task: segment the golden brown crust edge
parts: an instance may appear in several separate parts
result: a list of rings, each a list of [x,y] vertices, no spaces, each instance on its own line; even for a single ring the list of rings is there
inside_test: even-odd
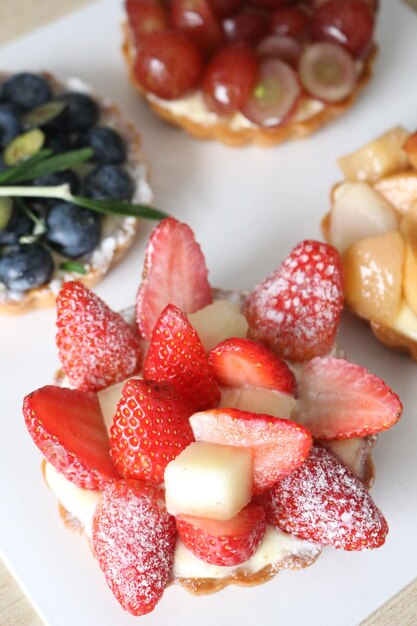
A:
[[[94,98],[98,101],[107,118],[115,120],[117,126],[122,126],[129,150],[129,159],[136,165],[144,165],[144,179],[148,182],[149,165],[142,156],[141,135],[134,125],[124,120],[119,107],[113,103],[107,104],[94,93]],[[28,290],[20,300],[0,303],[0,314],[20,315],[33,310],[53,307],[56,300],[56,294],[49,288],[49,284]],[[135,240],[139,227],[139,219],[129,225],[129,229],[126,229],[123,243],[116,246],[113,252],[110,262],[101,268],[94,268],[83,275],[77,275],[75,279],[90,288],[94,287],[106,274],[114,266],[122,259]],[[40,73],[56,86],[62,88],[63,85],[48,72]]]
[[[227,120],[214,124],[207,125],[196,122],[183,115],[178,115],[162,106],[152,98],[140,85],[136,79],[134,72],[134,47],[130,38],[127,24],[124,24],[124,37],[122,49],[127,65],[130,82],[138,90],[158,116],[171,124],[181,127],[195,138],[205,140],[217,140],[231,147],[240,147],[248,144],[252,144],[262,147],[268,147],[288,140],[305,138],[341,115],[353,105],[361,91],[371,79],[373,63],[377,54],[377,45],[374,46],[364,65],[363,69],[355,88],[351,95],[340,103],[328,104],[318,113],[306,120],[300,121],[291,121],[273,129],[265,129],[257,127],[234,130],[229,126]]]

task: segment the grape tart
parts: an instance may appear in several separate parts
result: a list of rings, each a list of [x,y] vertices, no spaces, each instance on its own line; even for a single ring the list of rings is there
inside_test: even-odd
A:
[[[128,200],[132,202],[148,204],[153,197],[148,182],[147,165],[141,153],[141,139],[137,129],[123,118],[117,106],[109,100],[97,97],[87,85],[75,78],[60,82],[48,73],[33,74],[25,72],[13,75],[0,74],[0,133],[1,145],[0,170],[4,173],[43,150],[51,150],[52,156],[65,155],[72,150],[91,148],[95,153],[89,161],[68,169],[45,175],[30,181],[34,190],[69,183],[71,193],[94,199]],[[1,196],[0,201],[0,313],[23,313],[33,308],[53,306],[62,281],[76,279],[91,287],[97,283],[115,263],[119,261],[134,241],[138,227],[138,218],[118,215],[105,215],[55,199],[30,197],[20,198],[8,198]]]
[[[169,584],[178,583],[194,594],[217,592],[228,584],[255,585],[273,578],[281,569],[298,569],[313,564],[325,545],[350,550],[375,549],[383,544],[389,527],[368,492],[374,476],[370,454],[378,433],[395,424],[403,410],[399,398],[383,381],[337,354],[335,340],[343,301],[340,259],[334,247],[314,241],[300,242],[278,269],[248,294],[211,290],[204,258],[189,226],[168,217],[153,231],[145,256],[145,269],[135,307],[121,315],[110,310],[98,297],[78,282],[64,283],[57,300],[57,344],[62,367],[55,382],[26,396],[22,409],[29,432],[44,457],[43,468],[45,480],[58,499],[65,523],[85,533],[110,588],[121,605],[135,616],[151,612]]]
[[[368,322],[375,336],[388,347],[408,353],[413,359],[417,358],[417,132],[411,133],[399,126],[391,129],[354,152],[339,158],[339,165],[346,179],[334,187],[331,196],[332,208],[322,222],[324,237],[341,252],[345,276],[345,294],[346,302],[354,313]]]
[[[169,122],[180,126],[198,139],[216,139],[233,147],[247,144],[272,145],[288,139],[305,137],[345,112],[355,101],[360,91],[370,81],[376,48],[373,38],[377,2],[373,0],[334,0],[320,1],[258,0],[171,0],[166,3],[155,0],[125,0],[127,19],[123,49],[131,81],[158,115]]]

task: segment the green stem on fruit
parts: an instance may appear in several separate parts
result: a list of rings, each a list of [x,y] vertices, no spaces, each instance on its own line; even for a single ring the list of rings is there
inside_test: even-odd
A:
[[[28,197],[51,198],[68,202],[105,214],[109,214],[156,220],[164,219],[168,214],[152,207],[140,204],[133,204],[125,201],[105,200],[99,200],[72,195],[69,184],[63,184],[58,186],[45,187],[11,186],[0,186],[0,197]]]

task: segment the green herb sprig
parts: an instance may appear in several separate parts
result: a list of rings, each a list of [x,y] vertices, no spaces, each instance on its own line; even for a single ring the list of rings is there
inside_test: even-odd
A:
[[[15,183],[27,182],[48,174],[62,171],[82,164],[90,159],[94,151],[88,147],[55,155],[49,149],[43,149],[34,155],[0,173],[0,197],[27,197],[52,198],[70,202],[77,205],[100,213],[156,220],[160,220],[168,216],[164,212],[149,206],[141,204],[134,204],[126,201],[106,200],[98,200],[72,194],[68,183],[56,186],[20,186]]]

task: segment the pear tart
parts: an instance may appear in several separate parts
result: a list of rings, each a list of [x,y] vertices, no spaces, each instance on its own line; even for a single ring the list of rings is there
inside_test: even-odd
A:
[[[59,501],[61,514],[68,525],[85,533],[110,589],[123,608],[138,616],[153,611],[167,586],[177,582],[196,595],[215,592],[230,584],[255,585],[267,581],[283,569],[298,569],[313,564],[325,545],[346,550],[375,549],[383,544],[389,527],[368,492],[373,476],[370,454],[378,433],[395,424],[403,410],[398,396],[380,379],[336,354],[335,341],[343,301],[341,263],[335,248],[315,241],[300,242],[278,269],[247,294],[211,289],[204,258],[190,227],[168,217],[152,233],[145,255],[145,268],[135,307],[118,315],[81,283],[66,282],[57,297],[57,344],[62,369],[55,384],[40,388],[25,398],[23,412],[29,432],[44,457],[43,472],[47,483]]]
[[[66,280],[76,279],[89,286],[95,285],[126,252],[135,239],[139,223],[137,218],[118,214],[103,214],[48,195],[50,189],[67,184],[72,195],[85,197],[89,201],[108,200],[147,204],[153,199],[148,182],[147,165],[141,153],[141,140],[138,130],[124,119],[118,107],[109,100],[97,97],[87,85],[75,78],[60,82],[48,73],[35,74],[25,72],[14,75],[0,74],[0,150],[0,176],[8,175],[16,168],[23,167],[39,158],[32,177],[9,183],[5,180],[1,185],[24,186],[25,196],[0,197],[0,313],[22,313],[34,308],[53,306],[61,284]],[[92,150],[93,156],[88,160],[53,171],[36,175],[36,168],[45,165],[47,158],[64,158],[85,148]],[[28,185],[33,187],[33,197],[27,194]],[[42,154],[47,156],[40,162]]]
[[[353,104],[361,90],[371,78],[376,49],[374,41],[374,26],[377,4],[374,0],[330,0],[326,2],[278,0],[172,0],[168,4],[155,0],[125,0],[127,19],[123,49],[131,81],[158,115],[167,121],[183,128],[198,139],[216,139],[233,147],[251,143],[267,146],[287,140],[305,137],[345,112]]]
[[[339,159],[338,163],[346,179],[334,187],[331,194],[331,210],[323,220],[322,226],[325,239],[341,252],[345,278],[345,297],[347,303],[355,314],[368,321],[374,334],[388,347],[406,352],[417,360],[417,133],[410,133],[401,127],[395,127],[356,151]]]

